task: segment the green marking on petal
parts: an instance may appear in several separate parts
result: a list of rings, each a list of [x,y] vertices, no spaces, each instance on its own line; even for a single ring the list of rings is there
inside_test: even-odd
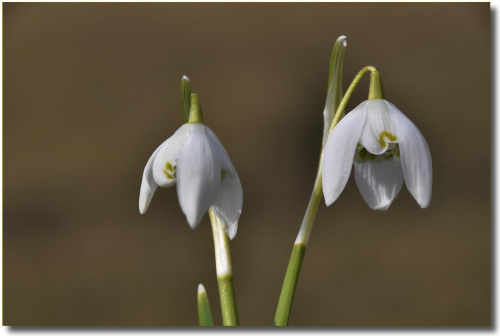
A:
[[[164,169],[163,170],[164,174],[170,179],[175,179],[175,172],[176,166],[171,164],[170,162],[167,162]]]
[[[226,170],[222,169],[221,170],[221,181],[222,183],[228,174],[228,172]]]
[[[378,141],[379,143],[382,147],[386,147],[387,145],[385,139],[392,142],[397,141],[397,137],[391,133],[386,131],[381,131],[383,132],[380,132]]]
[[[399,159],[400,155],[399,145],[396,143],[389,143],[387,149],[384,153],[377,155],[370,153],[367,149],[363,147],[356,149],[354,156],[354,162],[359,163],[365,163],[369,161],[373,163],[381,162],[383,160],[389,160],[393,159],[395,154]]]

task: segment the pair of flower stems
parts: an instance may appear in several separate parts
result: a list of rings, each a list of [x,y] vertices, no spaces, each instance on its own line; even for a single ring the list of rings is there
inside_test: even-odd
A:
[[[334,45],[330,61],[328,82],[327,99],[324,112],[324,132],[318,170],[312,193],[298,234],[293,247],[281,292],[274,321],[274,326],[284,326],[288,325],[292,305],[302,264],[318,207],[323,195],[322,182],[322,166],[323,150],[328,136],[344,115],[345,108],[354,90],[364,75],[369,72],[371,73],[368,99],[383,99],[383,89],[379,73],[374,66],[367,66],[361,69],[353,80],[343,97],[342,90],[342,74],[344,57],[346,46],[346,36],[340,36]],[[228,237],[222,228],[219,218],[209,209],[209,215],[212,227],[217,268],[224,264],[228,271],[222,277],[217,269],[217,276],[223,322],[223,326],[237,326],[239,321],[232,278],[231,261]],[[201,283],[198,288],[198,314],[200,326],[214,326],[207,294],[205,289]],[[184,119],[186,123],[190,116],[188,103],[190,94],[189,79],[183,77],[181,88],[181,103],[183,107]]]

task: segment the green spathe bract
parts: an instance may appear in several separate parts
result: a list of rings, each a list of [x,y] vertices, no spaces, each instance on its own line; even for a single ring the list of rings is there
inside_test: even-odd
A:
[[[191,89],[190,80],[187,76],[183,75],[181,79],[181,88],[180,92],[181,106],[182,114],[184,123],[188,122],[190,109]]]
[[[340,36],[336,41],[333,48],[330,60],[326,102],[323,114],[324,118],[323,145],[326,141],[333,118],[336,111],[342,98],[342,78],[344,57],[347,44],[347,40],[345,36]]]
[[[203,124],[203,120],[201,106],[199,99],[199,98],[196,94],[192,93],[190,99],[190,110],[189,114],[188,123],[199,123]]]

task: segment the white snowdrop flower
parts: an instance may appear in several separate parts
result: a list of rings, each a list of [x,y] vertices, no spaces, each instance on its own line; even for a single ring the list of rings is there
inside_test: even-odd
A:
[[[191,111],[189,122],[180,127],[175,133],[155,150],[145,167],[140,191],[139,208],[141,214],[145,213],[158,186],[163,187],[170,187],[177,183],[177,193],[180,206],[189,224],[193,229],[197,227],[205,213],[211,208],[223,223],[224,230],[231,240],[236,235],[238,223],[242,208],[243,195],[239,177],[225,149],[213,131],[202,123],[200,114],[196,116],[197,111]]]
[[[383,99],[370,99],[362,103],[344,117],[331,132],[325,145],[322,166],[322,183],[324,196],[327,206],[331,205],[339,196],[345,187],[351,172],[351,168],[354,162],[355,180],[363,198],[370,208],[377,210],[386,210],[391,204],[400,191],[404,180],[409,191],[423,209],[430,204],[432,189],[432,163],[429,148],[423,136],[416,126],[394,105]]]

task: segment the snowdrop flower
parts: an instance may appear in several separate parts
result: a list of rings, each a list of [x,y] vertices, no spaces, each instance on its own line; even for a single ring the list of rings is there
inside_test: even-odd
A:
[[[362,103],[344,117],[332,131],[325,146],[322,167],[322,183],[324,195],[327,206],[331,205],[339,196],[347,183],[354,161],[355,180],[363,198],[370,208],[377,210],[386,210],[400,191],[404,180],[409,191],[423,209],[429,205],[431,199],[432,177],[432,165],[430,152],[427,143],[419,130],[396,106],[383,99],[370,99]]]
[[[198,110],[190,109],[189,122],[180,127],[175,133],[155,150],[145,167],[140,191],[139,208],[141,214],[145,213],[158,186],[163,187],[170,187],[177,183],[177,193],[180,206],[191,228],[196,228],[204,215],[210,208],[222,220],[224,229],[230,239],[234,238],[242,208],[243,195],[239,177],[225,149],[213,131],[202,123],[201,114]],[[191,104],[199,107],[196,95],[193,94]]]

